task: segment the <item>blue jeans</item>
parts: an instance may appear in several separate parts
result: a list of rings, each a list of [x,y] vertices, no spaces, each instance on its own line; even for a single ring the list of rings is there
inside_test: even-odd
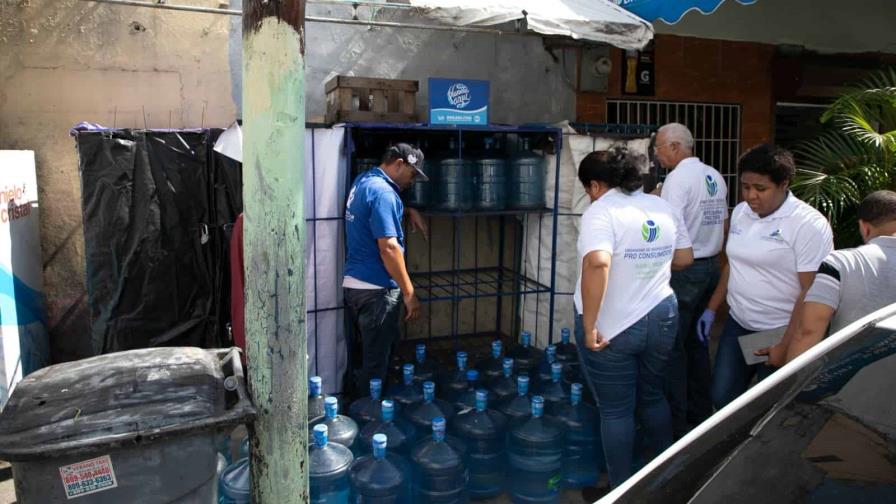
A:
[[[667,361],[674,345],[677,331],[678,313],[676,298],[673,294],[661,302],[644,317],[615,337],[604,350],[597,352],[586,349],[584,345],[584,331],[575,331],[583,372],[600,405],[601,432],[611,486],[616,487],[633,474],[633,455],[635,444],[635,418],[636,412],[641,426],[658,453],[672,444],[673,436],[669,406],[663,391]]]
[[[772,373],[775,369],[762,363],[751,365],[747,365],[738,341],[738,337],[754,333],[739,324],[729,315],[721,335],[716,356],[711,392],[713,405],[717,409],[721,409],[748,389],[750,383],[755,374],[760,381]]]
[[[675,346],[669,360],[665,392],[670,405],[674,433],[676,438],[682,437],[689,429],[689,423],[698,424],[713,414],[710,397],[711,369],[708,346],[699,342],[696,333],[697,321],[705,309],[720,276],[720,269],[718,257],[696,259],[693,265],[682,271],[673,271],[670,283],[678,301],[679,315],[678,331]]]
[[[344,288],[344,296],[346,308],[346,320],[353,335],[352,340],[359,339],[362,360],[360,368],[353,371],[357,397],[365,397],[369,395],[369,379],[380,378],[385,389],[392,347],[400,338],[400,324],[401,294],[399,289],[360,289]]]

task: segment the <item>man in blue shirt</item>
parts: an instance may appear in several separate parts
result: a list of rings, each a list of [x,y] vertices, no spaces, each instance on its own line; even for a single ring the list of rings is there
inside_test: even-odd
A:
[[[405,320],[413,320],[419,316],[420,304],[408,274],[404,259],[404,235],[401,225],[404,208],[399,193],[409,187],[415,179],[428,180],[422,169],[423,153],[411,145],[400,143],[389,148],[383,157],[382,164],[360,175],[353,184],[346,203],[345,222],[347,252],[343,284],[347,313],[350,321],[360,332],[362,359],[361,369],[356,373],[357,391],[360,396],[368,395],[370,378],[379,378],[385,382],[392,345],[398,340],[400,298],[407,311]],[[420,214],[410,210],[412,225],[426,231]]]

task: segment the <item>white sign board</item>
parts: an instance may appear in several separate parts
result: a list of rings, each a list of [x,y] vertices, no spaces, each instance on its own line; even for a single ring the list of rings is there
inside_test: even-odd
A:
[[[48,364],[49,358],[49,344],[45,321],[40,240],[39,235],[39,212],[34,151],[0,151],[0,409],[4,405],[16,384],[24,376]]]

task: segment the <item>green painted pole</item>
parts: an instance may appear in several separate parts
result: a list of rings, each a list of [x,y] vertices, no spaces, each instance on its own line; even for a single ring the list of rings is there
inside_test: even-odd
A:
[[[307,451],[307,386],[304,281],[304,143],[305,121],[304,84],[304,26],[305,0],[244,0],[243,33],[243,137],[244,256],[246,281],[246,329],[249,387],[258,415],[252,431],[252,482],[253,504],[281,504],[309,502]]]

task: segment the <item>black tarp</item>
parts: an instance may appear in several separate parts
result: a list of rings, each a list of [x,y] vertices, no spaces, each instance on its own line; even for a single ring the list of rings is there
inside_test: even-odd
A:
[[[227,344],[224,325],[229,319],[226,293],[228,288],[225,226],[236,218],[242,200],[233,196],[240,193],[238,164],[224,161],[211,149],[220,130],[159,131],[134,130],[82,131],[76,134],[81,178],[88,300],[91,322],[91,341],[96,353],[160,346],[183,346],[217,347]]]

